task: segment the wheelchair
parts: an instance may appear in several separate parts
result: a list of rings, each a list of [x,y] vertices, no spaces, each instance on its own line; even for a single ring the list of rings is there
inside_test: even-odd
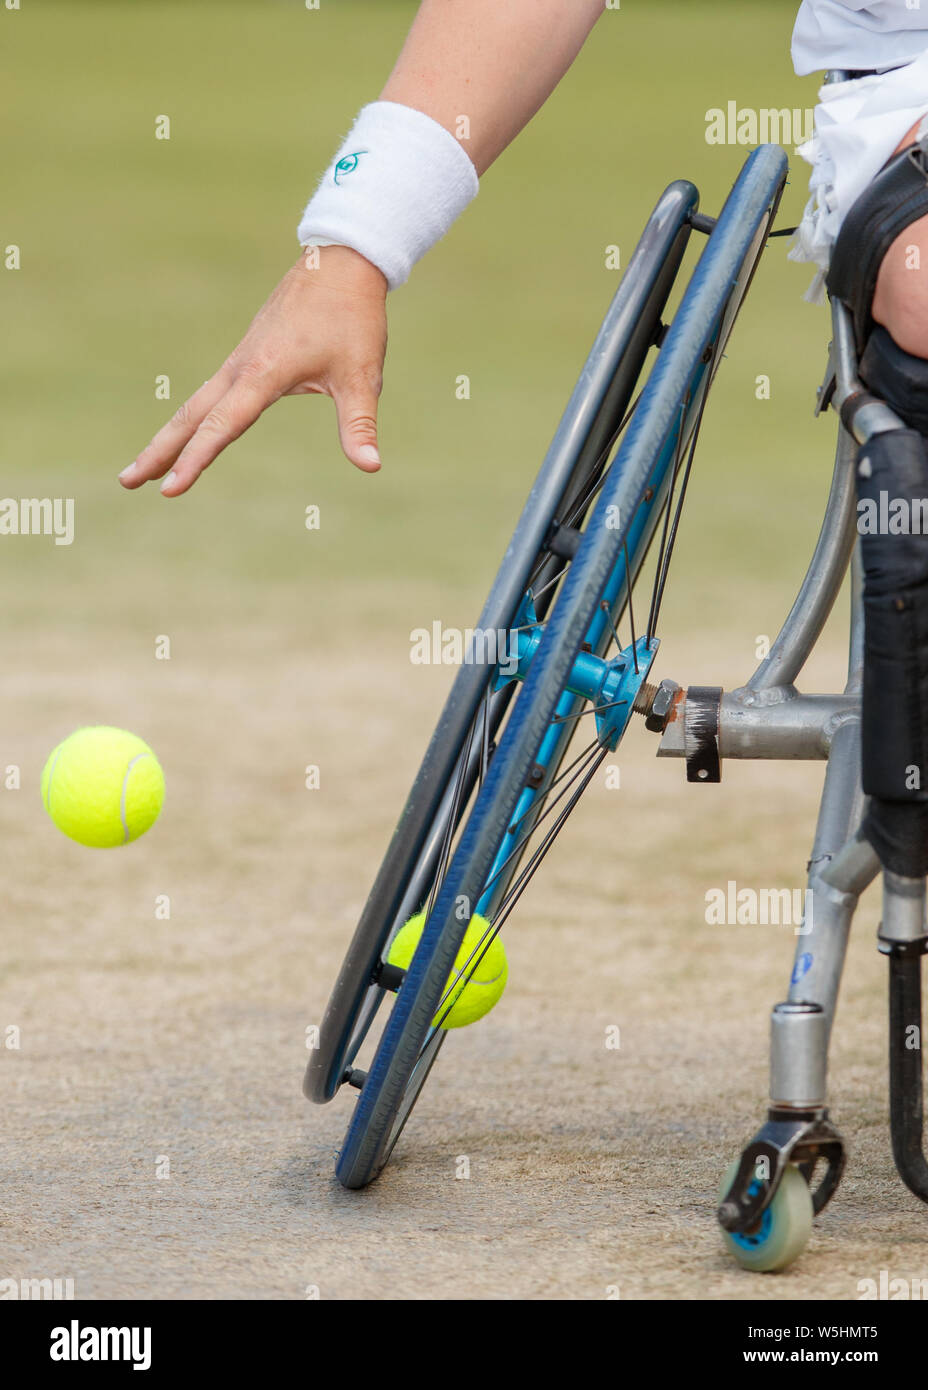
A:
[[[335,1174],[346,1189],[364,1188],[386,1165],[448,1036],[449,976],[475,914],[487,925],[465,968],[472,974],[543,862],[584,790],[635,722],[643,725],[659,756],[679,759],[688,782],[718,783],[724,759],[813,759],[825,762],[824,788],[809,861],[806,910],[785,999],[771,1010],[770,1104],[766,1119],[722,1179],[718,1212],[724,1242],[738,1263],[753,1270],[781,1270],[804,1249],[815,1217],[835,1195],[845,1164],[845,1146],[825,1104],[828,1043],[851,924],[859,896],[881,871],[881,861],[860,829],[867,805],[861,786],[861,715],[864,680],[864,586],[854,476],[861,448],[901,423],[887,405],[860,386],[852,314],[838,298],[832,300],[833,341],[817,409],[834,408],[839,421],[833,477],[817,544],[795,601],[768,653],[742,686],[731,691],[649,678],[659,650],[662,602],[708,396],[774,222],[787,174],[787,156],[774,144],[751,152],[717,218],[699,212],[697,188],[683,179],[669,184],[654,208],[596,337],[514,531],[345,956],[304,1079],[306,1098],[325,1104],[341,1090],[357,1093]],[[884,869],[880,947],[890,962],[890,1126],[897,1169],[912,1192],[928,1201],[928,1168],[922,1151],[921,956],[926,951],[925,880]],[[851,628],[847,682],[840,694],[802,694],[795,685],[851,567]],[[421,912],[426,924],[407,969],[389,963],[389,946],[404,923]],[[706,241],[671,317],[667,307],[692,236]],[[505,634],[510,660],[502,664],[486,634]],[[364,1044],[373,1059],[357,1065]]]

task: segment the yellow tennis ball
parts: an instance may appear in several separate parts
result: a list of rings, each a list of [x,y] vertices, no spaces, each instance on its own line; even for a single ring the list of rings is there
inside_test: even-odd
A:
[[[446,994],[433,1021],[433,1026],[448,1028],[460,1027],[477,1021],[492,1009],[502,995],[508,976],[507,959],[501,938],[497,934],[488,942],[484,935],[492,932],[490,922],[476,913],[471,919],[446,986]],[[392,942],[387,959],[390,964],[402,969],[408,969],[425,925],[425,913],[419,913],[406,922]]]
[[[43,770],[41,784],[43,804],[51,819],[66,835],[85,846],[102,848],[122,845],[141,836],[158,819],[165,791],[163,771],[148,745],[134,734],[107,725],[79,728],[53,750]]]

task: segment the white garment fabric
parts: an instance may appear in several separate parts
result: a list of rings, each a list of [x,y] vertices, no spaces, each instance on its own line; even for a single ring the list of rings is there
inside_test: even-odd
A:
[[[923,51],[909,64],[883,74],[822,86],[816,108],[814,138],[799,147],[798,153],[813,166],[810,181],[810,198],[790,250],[790,260],[815,263],[819,268],[805,299],[822,303],[825,277],[834,240],[849,209],[892,154],[906,133],[928,112],[928,32],[922,32]]]
[[[795,24],[792,41],[792,56],[796,74],[803,75],[834,68],[865,70],[882,69],[911,61],[928,46],[928,0],[803,0]]]
[[[324,174],[303,215],[297,234],[301,246],[340,244],[353,248],[382,270],[392,290],[406,281],[415,262],[448,231],[453,222],[478,192],[479,183],[475,167],[457,139],[439,123],[418,110],[397,103],[380,101],[365,106]]]

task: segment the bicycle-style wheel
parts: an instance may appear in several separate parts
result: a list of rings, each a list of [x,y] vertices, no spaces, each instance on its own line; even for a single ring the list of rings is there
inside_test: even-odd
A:
[[[516,527],[478,623],[480,632],[508,631],[532,579],[538,594],[555,572],[560,560],[552,548],[570,532],[556,522],[582,517],[626,416],[644,361],[662,331],[661,316],[687,245],[698,194],[692,185],[681,180],[668,187],[655,207],[600,329]],[[319,1044],[307,1066],[303,1092],[316,1103],[328,1102],[343,1083],[385,992],[374,983],[386,944],[395,929],[427,898],[450,826],[453,831],[478,778],[483,754],[473,750],[466,766],[462,757],[479,711],[491,747],[514,694],[512,686],[493,694],[488,711],[484,708],[493,667],[475,660],[461,666],[358,924],[323,1019]],[[535,600],[542,615],[553,591],[550,587]]]
[[[477,631],[509,630],[516,672],[476,660],[462,667],[378,879],[349,953],[323,1025],[325,1043],[307,1071],[307,1094],[325,1100],[345,1079],[360,1092],[335,1172],[344,1186],[360,1188],[377,1176],[396,1142],[446,1035],[440,1021],[449,1008],[446,985],[473,912],[488,920],[488,934],[465,968],[472,972],[606,755],[618,746],[635,708],[647,708],[646,678],[656,650],[660,606],[709,386],[760,255],[785,182],[786,160],[780,149],[766,145],[750,156],[717,221],[696,218],[692,185],[671,185],[652,217],[620,287],[510,546]],[[659,319],[693,222],[712,232],[671,324],[664,330]],[[423,936],[405,973],[383,965],[390,938],[399,925],[417,910],[425,913]],[[385,994],[397,996],[367,1073],[350,1066]],[[612,356],[606,363],[601,349],[611,317],[636,301],[651,315],[611,337]],[[641,627],[636,631],[634,594],[653,540],[660,539],[648,600],[637,604]],[[634,406],[631,400],[650,342],[660,343],[656,361]],[[596,733],[561,773],[571,739],[579,725]],[[627,616],[632,641],[623,648],[617,630]],[[678,220],[667,225],[668,204]]]

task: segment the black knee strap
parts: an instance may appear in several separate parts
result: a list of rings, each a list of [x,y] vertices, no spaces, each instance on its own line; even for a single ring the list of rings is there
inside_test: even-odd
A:
[[[864,575],[864,674],[862,712],[862,785],[871,802],[863,830],[886,867],[912,877],[928,872],[928,444],[916,430],[906,429],[879,434],[859,450],[857,473],[858,519]]]
[[[864,674],[862,708],[862,785],[870,799],[863,830],[886,869],[913,878],[928,873],[928,530],[928,362],[903,351],[885,329],[875,324],[871,311],[879,270],[887,250],[906,227],[928,212],[928,144],[918,143],[892,159],[855,202],[838,233],[826,282],[829,293],[846,305],[853,317],[861,380],[872,395],[884,401],[909,428],[879,434],[859,450],[857,474],[858,519],[864,575]]]
[[[928,803],[903,803],[872,798],[862,824],[862,832],[877,854],[882,865],[892,872],[906,877],[919,878],[928,874]]]
[[[928,154],[919,142],[892,158],[854,203],[844,220],[833,247],[826,283],[829,294],[845,303],[853,315],[858,352],[862,353],[874,326],[871,310],[879,269],[886,251],[904,228],[928,213]]]
[[[928,361],[908,353],[898,346],[888,331],[880,326],[874,326],[859,362],[858,374],[870,392],[888,405],[908,427],[928,438]]]

